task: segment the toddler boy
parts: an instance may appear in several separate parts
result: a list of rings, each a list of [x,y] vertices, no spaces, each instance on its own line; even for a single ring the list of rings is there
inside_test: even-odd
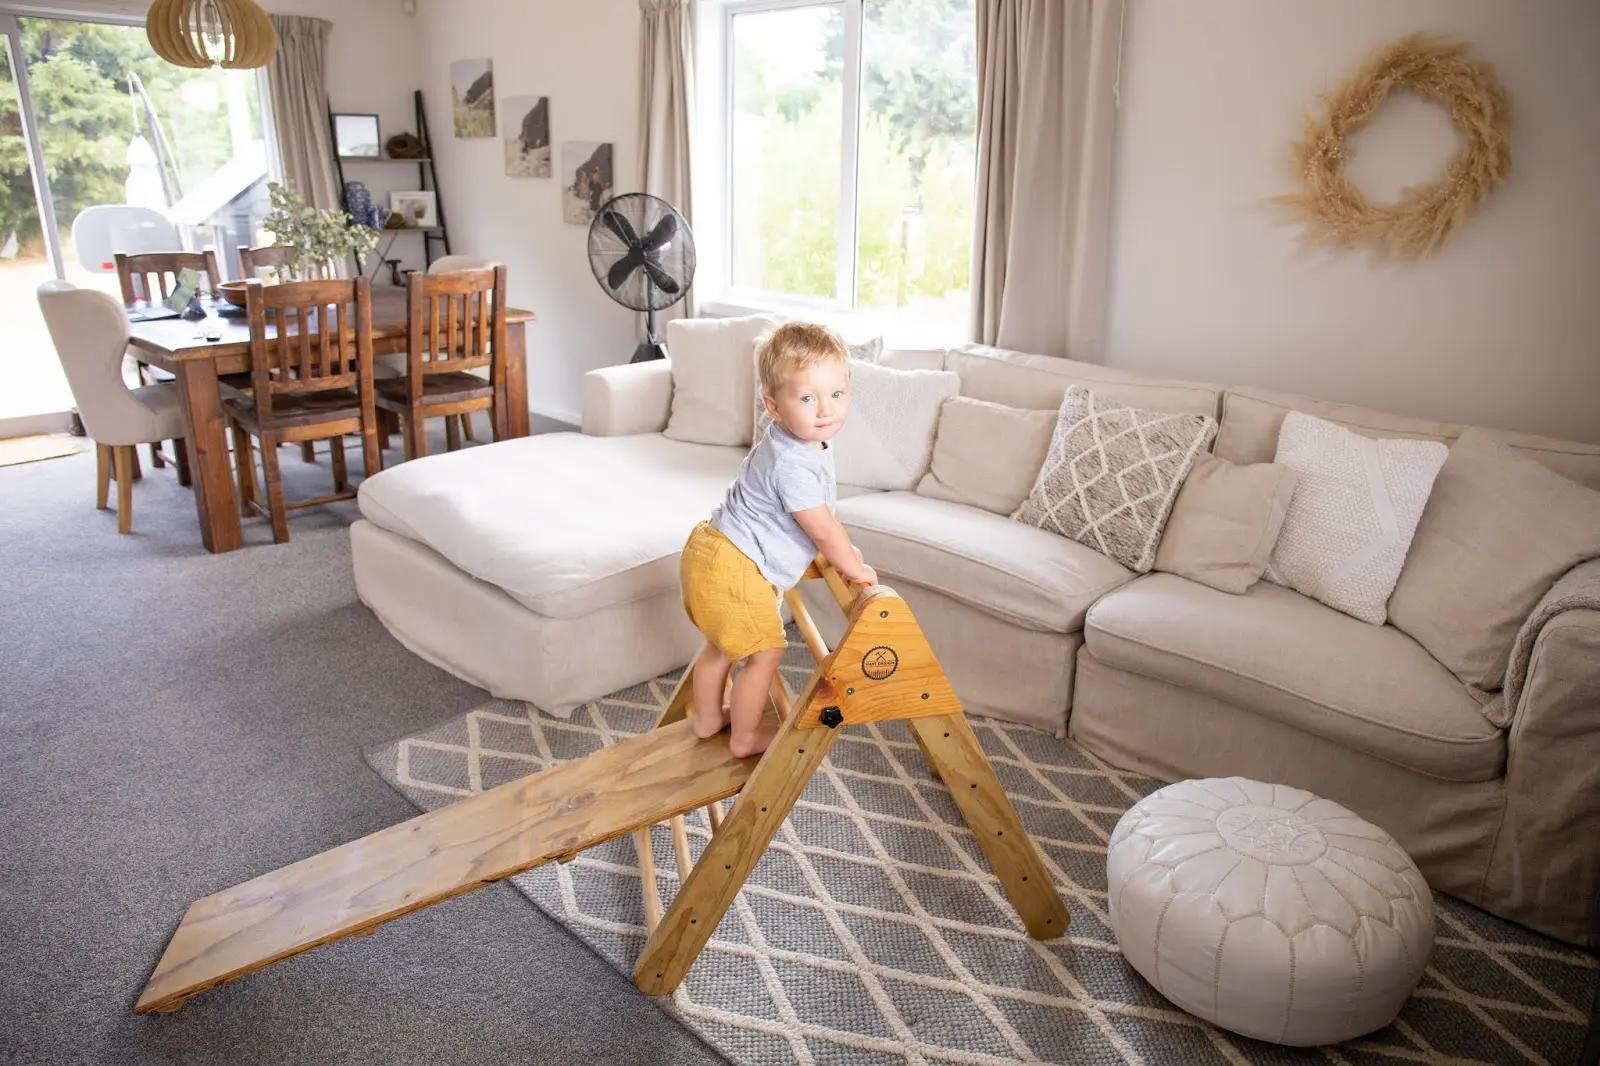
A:
[[[836,498],[833,449],[829,443],[843,425],[849,406],[848,350],[836,335],[818,324],[792,323],[779,327],[764,344],[757,358],[763,403],[774,421],[747,455],[721,506],[694,528],[681,554],[680,575],[686,613],[708,640],[691,666],[693,702],[689,715],[696,736],[709,737],[731,724],[730,750],[740,758],[765,751],[775,727],[763,721],[769,686],[788,645],[779,613],[780,593],[796,584],[819,550],[847,582],[875,585],[876,573],[864,564],[832,509]],[[723,708],[723,691],[734,662],[746,662],[733,683],[730,707]]]

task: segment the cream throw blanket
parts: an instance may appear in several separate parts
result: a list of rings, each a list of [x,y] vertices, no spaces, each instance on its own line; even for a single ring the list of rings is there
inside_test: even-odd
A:
[[[1600,610],[1600,561],[1592,560],[1568,572],[1540,602],[1520,629],[1510,655],[1503,689],[1493,700],[1481,708],[1485,716],[1496,727],[1508,728],[1511,724],[1525,685],[1533,649],[1544,626],[1552,619],[1569,610]]]

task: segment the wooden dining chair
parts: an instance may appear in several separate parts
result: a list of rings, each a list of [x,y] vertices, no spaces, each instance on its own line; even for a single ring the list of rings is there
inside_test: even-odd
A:
[[[288,266],[293,255],[293,247],[281,245],[265,245],[254,248],[241,246],[238,250],[241,279],[247,279],[257,277],[260,270],[267,267],[273,267],[281,272]]]
[[[492,269],[498,261],[484,257],[462,254],[447,254],[433,261],[427,268],[428,275],[434,275],[464,270]],[[468,441],[476,442],[477,438],[474,430],[471,412],[455,416],[461,435]],[[485,367],[472,372],[477,376],[487,379],[489,368]]]
[[[116,253],[115,261],[124,304],[142,300],[154,302],[166,299],[175,287],[178,273],[187,268],[206,276],[208,290],[214,292],[223,279],[215,252],[209,249],[202,252],[173,251],[129,254]]]
[[[278,245],[265,245],[253,248],[240,246],[238,252],[241,279],[257,278],[261,270],[268,267],[277,269],[282,279],[285,268],[290,265],[294,252],[292,246]],[[302,443],[300,447],[302,460],[307,463],[315,462],[314,445],[308,441]]]
[[[185,269],[192,269],[205,276],[207,289],[214,292],[223,279],[214,250],[200,252],[179,251],[136,253],[116,253],[114,257],[123,304],[131,304],[137,301],[158,302],[168,297],[176,286],[178,274]],[[147,385],[172,380],[169,375],[154,372],[143,363],[137,363],[140,385]],[[149,446],[150,458],[155,467],[162,467],[166,461],[159,442],[151,442]]]
[[[364,474],[371,476],[381,468],[374,403],[371,305],[369,280],[364,278],[292,282],[265,287],[256,279],[246,280],[246,303],[250,334],[253,388],[250,395],[225,399],[223,407],[232,427],[242,514],[260,513],[270,519],[275,543],[288,542],[287,511],[355,497],[347,473],[342,437],[353,433],[361,436]],[[335,492],[330,495],[285,503],[277,454],[278,444],[330,440]],[[251,438],[259,439],[266,502],[258,499]]]
[[[400,416],[406,460],[426,455],[425,420],[445,416],[448,448],[455,451],[460,445],[459,425],[453,416],[488,410],[495,440],[508,437],[508,413],[505,406],[506,268],[502,264],[492,268],[423,275],[415,272],[408,276],[408,341],[406,374],[377,383],[377,405]],[[489,369],[487,380],[470,372],[481,367]]]

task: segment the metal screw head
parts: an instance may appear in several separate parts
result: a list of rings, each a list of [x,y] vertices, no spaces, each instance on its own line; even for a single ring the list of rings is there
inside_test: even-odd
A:
[[[829,728],[835,728],[844,722],[843,714],[838,706],[828,706],[823,709],[819,717],[820,723]]]

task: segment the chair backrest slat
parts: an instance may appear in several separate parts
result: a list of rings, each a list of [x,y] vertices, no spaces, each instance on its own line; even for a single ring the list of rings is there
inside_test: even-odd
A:
[[[205,276],[207,289],[214,292],[222,280],[215,252],[209,249],[203,252],[172,251],[129,254],[117,252],[115,259],[122,299],[125,304],[142,300],[152,302],[166,299],[175,288],[179,271],[192,269]]]

